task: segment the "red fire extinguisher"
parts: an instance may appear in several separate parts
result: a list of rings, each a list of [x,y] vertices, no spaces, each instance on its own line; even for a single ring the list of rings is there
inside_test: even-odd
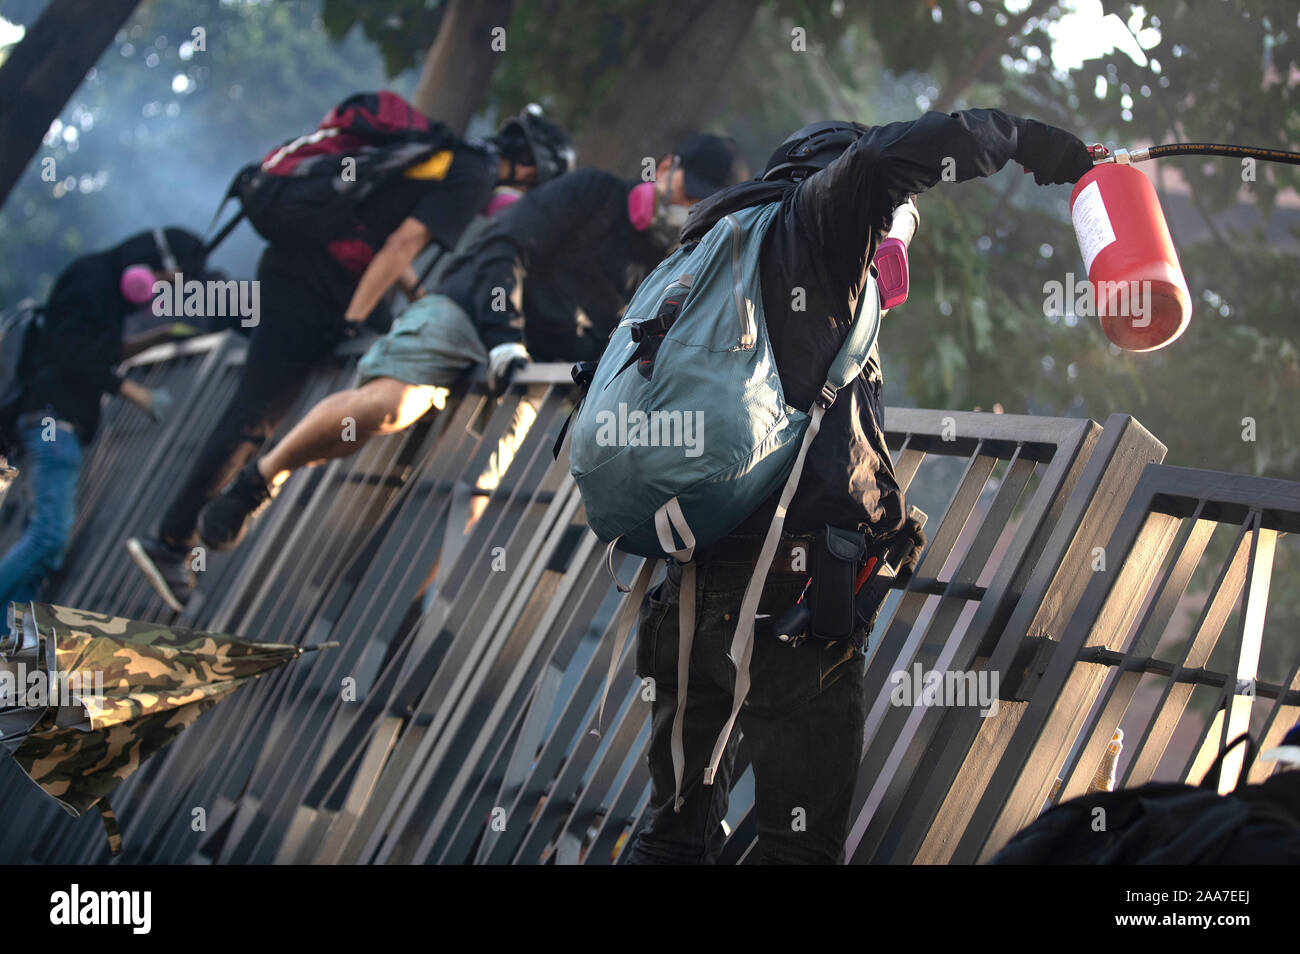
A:
[[[1153,351],[1175,341],[1187,328],[1191,315],[1191,297],[1155,191],[1147,177],[1131,167],[1132,163],[1154,158],[1188,155],[1246,158],[1300,165],[1299,153],[1264,148],[1212,143],[1177,143],[1132,150],[1118,149],[1113,153],[1099,143],[1089,149],[1096,165],[1075,184],[1070,201],[1071,216],[1085,263],[1096,309],[1103,331],[1113,343],[1129,351]]]
[[[1091,284],[1095,312],[1107,337],[1122,349],[1139,352],[1152,351],[1170,344],[1187,329],[1192,311],[1191,297],[1156,193],[1148,178],[1124,160],[1097,164],[1076,183],[1070,199],[1071,216]],[[1120,149],[1116,155],[1128,160],[1129,153]]]

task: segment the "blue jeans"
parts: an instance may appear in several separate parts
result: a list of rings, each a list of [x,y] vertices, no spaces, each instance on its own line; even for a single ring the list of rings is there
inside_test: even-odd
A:
[[[0,561],[0,631],[6,626],[8,604],[12,601],[25,602],[34,599],[41,584],[48,575],[60,568],[75,516],[77,484],[82,462],[82,447],[77,435],[61,427],[53,432],[54,440],[42,440],[43,427],[36,425],[19,430],[22,453],[20,467],[33,489],[34,500],[23,535]]]

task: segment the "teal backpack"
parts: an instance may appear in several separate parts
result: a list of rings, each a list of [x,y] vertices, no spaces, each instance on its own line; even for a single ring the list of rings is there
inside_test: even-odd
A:
[[[673,729],[673,754],[679,803],[682,769],[681,729],[686,697],[686,665],[694,632],[694,551],[725,537],[783,484],[778,506],[744,597],[730,654],[738,667],[732,713],[714,750],[704,784],[711,782],[747,690],[755,613],[809,446],[838,391],[858,376],[878,337],[881,314],[879,296],[870,270],[848,335],[828,373],[821,395],[807,411],[787,405],[766,328],[759,278],[760,249],[780,204],[775,202],[738,211],[720,219],[697,244],[680,247],[640,284],[599,362],[573,424],[569,462],[593,532],[609,545],[606,564],[612,569],[613,548],[651,558],[671,557],[683,565],[678,707]],[[631,587],[618,582],[619,590],[631,593],[617,627],[610,676],[620,658],[657,561],[649,559]],[[609,681],[600,702],[601,719]]]

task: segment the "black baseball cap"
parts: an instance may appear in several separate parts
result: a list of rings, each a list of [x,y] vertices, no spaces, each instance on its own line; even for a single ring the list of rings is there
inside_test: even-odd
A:
[[[684,173],[684,189],[689,198],[698,200],[706,198],[715,192],[750,178],[747,163],[732,139],[708,134],[694,134],[680,143],[674,153]]]

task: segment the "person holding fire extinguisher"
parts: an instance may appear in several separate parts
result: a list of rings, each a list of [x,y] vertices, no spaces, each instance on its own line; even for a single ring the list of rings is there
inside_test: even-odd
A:
[[[909,520],[884,436],[880,350],[874,347],[863,370],[826,410],[813,453],[808,454],[759,603],[748,664],[749,687],[736,724],[744,734],[755,773],[755,813],[759,858],[766,863],[842,863],[866,713],[863,645],[874,611],[855,600],[858,572],[819,574],[818,553],[847,551],[889,553],[900,534],[912,538],[900,550],[898,576],[909,576],[925,543],[919,520]],[[994,174],[1013,159],[1033,174],[1038,185],[1074,183],[1093,166],[1086,145],[1069,132],[994,109],[972,109],[872,127],[845,121],[817,122],[797,130],[774,150],[761,178],[725,189],[696,206],[682,234],[683,245],[698,241],[726,216],[757,205],[778,204],[760,250],[757,285],[743,293],[762,302],[786,401],[797,408],[811,407],[845,338],[873,256],[901,203],[945,180],[963,181]],[[728,654],[744,594],[777,509],[779,490],[726,538],[695,552],[694,639],[687,664],[689,703],[678,726],[680,567],[669,559],[668,578],[645,597],[638,624],[637,673],[655,686],[648,760],[653,784],[647,822],[628,852],[632,864],[695,864],[716,862],[726,837],[723,826],[740,732],[731,731],[710,785],[705,783],[721,735],[730,724],[738,674]],[[810,587],[818,592],[808,632],[779,633],[777,623]],[[858,620],[849,639],[818,638],[818,608],[830,606],[836,619]],[[683,762],[678,802],[674,749]],[[837,594],[825,582],[831,578],[847,582]]]

